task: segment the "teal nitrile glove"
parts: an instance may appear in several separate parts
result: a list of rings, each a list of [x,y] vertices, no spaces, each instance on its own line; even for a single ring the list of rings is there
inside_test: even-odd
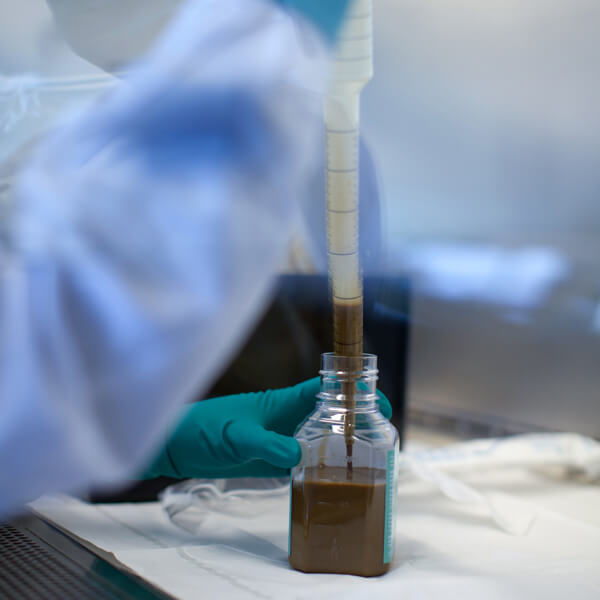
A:
[[[320,386],[320,378],[315,378],[292,387],[255,393],[241,394],[206,400],[186,407],[182,420],[159,455],[143,477],[147,478],[165,476],[177,478],[200,478],[269,477],[285,476],[301,459],[300,445],[292,436],[300,423],[313,411]],[[390,418],[392,411],[390,403],[382,393],[378,392],[378,405],[385,418]]]
[[[316,25],[326,37],[330,43],[334,43],[351,0],[274,0],[279,4],[285,7],[296,11],[304,16]]]

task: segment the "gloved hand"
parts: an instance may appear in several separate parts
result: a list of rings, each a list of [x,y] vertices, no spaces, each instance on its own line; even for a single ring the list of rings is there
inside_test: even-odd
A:
[[[145,474],[144,478],[163,476],[178,478],[204,477],[209,478],[259,477],[272,477],[285,476],[301,459],[300,445],[292,436],[297,427],[314,408],[317,394],[320,388],[319,378],[315,378],[292,387],[255,393],[241,394],[206,400],[186,407],[182,420],[157,458]],[[378,392],[378,405],[385,418],[390,418],[392,411],[390,403],[382,393]]]
[[[351,0],[275,0],[275,2],[285,7],[296,11],[304,16],[314,23],[323,33],[330,43],[334,42],[338,33]]]

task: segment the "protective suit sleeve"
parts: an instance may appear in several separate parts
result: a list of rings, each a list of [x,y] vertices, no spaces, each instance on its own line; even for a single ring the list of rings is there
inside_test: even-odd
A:
[[[17,214],[9,237],[0,240],[0,515],[46,491],[83,490],[91,484],[115,484],[139,470],[157,450],[186,398],[207,388],[236,347],[267,298],[272,277],[283,256],[296,215],[297,200],[313,164],[320,128],[320,95],[324,86],[327,54],[321,37],[310,27],[302,27],[274,4],[253,0],[195,0],[185,5],[156,45],[125,81],[84,112],[70,117],[43,144],[19,181]]]

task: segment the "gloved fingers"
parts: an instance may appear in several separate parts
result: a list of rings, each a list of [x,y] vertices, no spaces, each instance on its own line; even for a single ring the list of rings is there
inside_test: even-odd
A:
[[[290,391],[296,395],[295,403],[302,407],[303,412],[307,415],[314,409],[317,399],[317,395],[320,390],[320,377],[315,377],[300,383],[290,388]]]
[[[141,480],[151,479],[163,476],[174,478],[184,478],[177,469],[171,458],[166,445],[156,457],[150,466],[137,477]]]
[[[377,402],[380,411],[387,420],[391,419],[392,415],[392,408],[391,404],[385,394],[379,390],[377,390],[377,394],[378,398],[376,402]]]
[[[267,391],[260,394],[260,401],[262,416],[262,423],[266,429],[272,430],[285,435],[292,436],[300,423],[314,410],[320,386],[320,379],[316,377],[291,387]]]
[[[309,414],[313,409],[317,399],[316,397],[320,390],[320,378],[316,377],[289,388],[290,392],[296,394],[290,399],[301,407],[305,416]],[[376,401],[382,414],[386,419],[390,419],[392,415],[392,406],[385,394],[378,389],[377,394],[378,397]],[[358,386],[367,386],[363,383],[359,382]]]
[[[376,402],[380,411],[386,419],[390,419],[392,415],[392,408],[390,403],[386,396],[380,390],[376,390],[377,397]],[[357,389],[361,391],[368,392],[368,387],[366,383],[360,380],[357,384]]]
[[[235,454],[244,462],[253,459],[262,460],[276,467],[288,469],[299,463],[301,456],[301,449],[299,444],[294,438],[267,430],[258,423],[240,420],[229,423],[223,433],[224,440],[229,443]]]

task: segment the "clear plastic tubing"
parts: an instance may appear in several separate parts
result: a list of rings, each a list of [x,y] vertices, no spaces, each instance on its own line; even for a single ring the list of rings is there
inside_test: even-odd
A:
[[[331,86],[325,104],[327,175],[327,236],[329,272],[334,314],[334,352],[340,356],[361,357],[363,348],[363,295],[362,276],[359,258],[359,150],[360,94],[363,88],[373,76],[373,53],[372,0],[353,0],[340,35],[334,63]],[[348,412],[345,428],[349,472],[352,468],[352,442],[354,430],[352,386],[348,386],[345,396]]]

